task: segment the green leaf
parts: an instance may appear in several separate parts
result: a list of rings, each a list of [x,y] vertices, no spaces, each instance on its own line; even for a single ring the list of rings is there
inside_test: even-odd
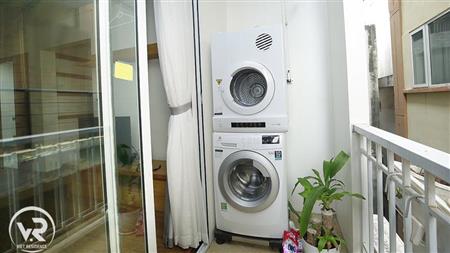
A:
[[[308,177],[303,177],[305,178],[297,178],[297,182],[295,184],[293,189],[291,193],[291,197],[293,195],[295,191],[299,184],[302,185],[305,190],[303,191],[308,191],[313,188],[313,186],[308,180],[307,181]]]
[[[341,185],[344,186],[345,185],[343,181],[333,178],[330,180],[330,183],[336,182],[336,183]]]
[[[338,236],[334,236],[336,241],[338,241],[340,245],[344,245],[346,243],[344,239],[343,239]]]
[[[288,207],[291,212],[296,216],[297,216],[297,219],[300,219],[300,215],[299,214],[295,209],[290,201],[288,201]]]
[[[352,193],[351,196],[365,200],[365,197],[362,195],[358,193]]]
[[[323,163],[323,168],[324,182],[325,184],[329,183],[331,177],[332,169],[332,165],[331,161],[328,161],[324,160]]]
[[[305,199],[308,197],[309,193],[309,191],[302,191],[304,192],[300,192],[299,195]]]
[[[313,188],[313,185],[305,178],[300,178],[298,179],[300,183],[304,188],[308,190]]]
[[[312,176],[306,176],[308,177],[304,177],[309,180],[314,180],[312,181],[317,182],[321,181],[320,178],[319,178]]]
[[[333,178],[345,165],[349,159],[350,157],[348,154],[343,151],[340,151],[338,155],[332,160],[332,170],[331,168],[330,178]]]
[[[293,189],[291,193],[291,197],[293,195],[297,187],[300,183],[300,179],[302,178],[297,178],[297,182],[295,184]]]
[[[339,190],[343,190],[344,186],[338,183],[334,184],[333,183],[330,187],[330,189]]]
[[[327,242],[326,238],[324,237],[319,237],[318,247],[318,251],[320,252],[324,249],[325,245]]]
[[[324,185],[324,183],[321,179],[320,174],[316,169],[312,169],[312,170],[317,177],[317,179],[319,183],[319,185]]]
[[[304,202],[302,211],[301,216],[299,221],[300,225],[300,232],[302,236],[304,236],[310,220],[312,210],[317,200],[326,190],[327,189],[323,186],[318,186],[312,190],[310,195],[306,198]]]

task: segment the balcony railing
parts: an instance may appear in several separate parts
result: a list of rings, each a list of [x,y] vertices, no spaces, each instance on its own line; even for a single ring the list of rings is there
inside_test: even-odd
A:
[[[384,252],[387,248],[385,244],[385,219],[383,213],[383,206],[387,204],[388,210],[389,252],[412,252],[418,248],[425,237],[425,251],[430,252],[439,252],[439,247],[442,251],[448,242],[437,239],[447,237],[450,230],[450,205],[437,194],[437,189],[450,194],[450,188],[448,184],[450,180],[450,154],[435,149],[368,125],[353,125],[353,132],[357,134],[360,143],[359,150],[361,155],[362,183],[362,191],[367,197],[367,201],[363,201],[361,229],[363,233],[362,249],[366,252]],[[402,231],[397,231],[399,223],[396,218],[403,219]],[[420,236],[420,228],[424,228],[425,236]],[[377,214],[377,219],[374,220],[374,210]],[[379,237],[375,238],[376,229]],[[418,209],[425,210],[419,214]],[[373,224],[377,222],[377,229]],[[400,236],[404,240],[399,240]]]
[[[6,227],[12,215],[21,208],[30,205],[38,206],[47,210],[55,221],[57,236],[70,230],[80,223],[102,215],[105,203],[103,195],[103,175],[101,151],[102,131],[101,127],[86,128],[11,138],[0,140],[0,225]],[[0,237],[0,252],[15,252],[14,246],[10,244],[9,237]],[[21,240],[16,230],[15,233],[16,241]]]

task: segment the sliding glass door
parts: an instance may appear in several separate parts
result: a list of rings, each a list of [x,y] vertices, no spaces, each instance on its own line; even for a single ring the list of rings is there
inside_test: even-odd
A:
[[[20,1],[0,1],[0,252],[118,252],[146,252],[143,175],[144,167],[142,154],[146,147],[141,137],[145,131],[141,131],[139,80],[148,71],[139,68],[137,49],[136,1],[102,1],[88,0],[66,1]]]

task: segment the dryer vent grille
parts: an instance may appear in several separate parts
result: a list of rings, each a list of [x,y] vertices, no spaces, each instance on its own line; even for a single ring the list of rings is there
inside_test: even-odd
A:
[[[258,35],[255,42],[256,46],[259,50],[264,50],[264,51],[269,49],[272,44],[272,39],[271,35],[270,35],[266,33],[261,33],[263,34]]]

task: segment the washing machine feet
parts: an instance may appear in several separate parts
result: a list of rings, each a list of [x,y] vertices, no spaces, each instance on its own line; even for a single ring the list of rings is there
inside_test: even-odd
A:
[[[220,245],[221,244],[231,242],[233,236],[245,238],[249,239],[260,240],[268,241],[268,244],[271,249],[274,249],[278,251],[278,252],[282,252],[282,240],[280,239],[265,239],[252,237],[239,235],[227,232],[217,229],[215,229],[214,236],[215,234],[215,239],[216,243]]]
[[[221,244],[229,242],[231,242],[232,238],[232,234],[216,229],[215,228],[214,236],[215,234],[215,239],[216,243],[220,245]]]

